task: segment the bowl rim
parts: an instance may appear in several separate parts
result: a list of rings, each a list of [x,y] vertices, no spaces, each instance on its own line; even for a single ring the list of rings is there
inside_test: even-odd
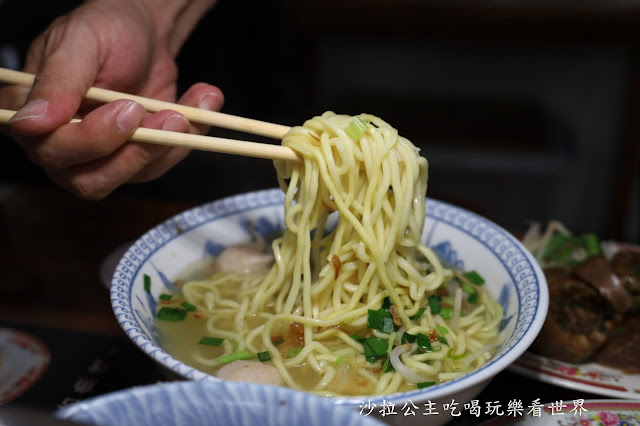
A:
[[[110,296],[114,314],[125,334],[142,350],[154,360],[179,375],[194,380],[205,380],[220,381],[216,377],[195,368],[176,359],[144,334],[131,320],[133,314],[122,316],[122,307],[115,304],[123,300],[115,296],[121,292],[113,289],[117,287],[123,287],[123,280],[117,275],[125,260],[131,255],[140,262],[131,273],[128,288],[129,296],[126,300],[132,307],[132,294],[131,287],[144,263],[156,252],[179,236],[216,219],[241,214],[242,211],[234,209],[223,214],[216,214],[216,210],[245,205],[249,196],[252,201],[268,200],[265,204],[257,206],[248,206],[245,211],[257,208],[282,206],[284,195],[279,187],[236,194],[202,204],[175,215],[152,228],[136,240],[119,261],[110,285]],[[503,228],[485,217],[450,203],[426,197],[427,212],[442,208],[450,216],[446,219],[440,216],[435,219],[442,221],[468,235],[490,250],[493,255],[497,256],[488,245],[456,223],[461,215],[466,217],[465,223],[471,220],[478,224],[486,225],[499,233],[504,239],[503,243],[507,244],[522,256],[533,273],[537,291],[536,309],[527,328],[511,348],[478,369],[458,378],[426,388],[383,395],[368,395],[330,398],[337,404],[349,405],[397,403],[409,400],[424,401],[443,398],[475,386],[479,386],[488,381],[511,364],[529,348],[541,329],[547,313],[549,298],[547,283],[544,274],[537,262],[525,247],[511,234]],[[151,247],[146,243],[160,232],[165,234],[174,228],[173,234],[156,247]],[[142,244],[150,251],[141,255],[140,250],[134,252],[138,244]],[[207,210],[211,212],[211,217],[202,218],[201,212]],[[506,268],[509,276],[518,290],[513,273]],[[524,306],[519,306],[517,324]],[[520,296],[516,295],[520,305]]]
[[[130,400],[135,402],[156,397],[163,393],[169,393],[183,395],[203,395],[212,402],[220,402],[221,397],[226,405],[230,405],[238,400],[228,400],[231,393],[251,395],[258,391],[270,401],[252,400],[252,404],[270,405],[271,400],[279,400],[278,405],[272,405],[278,409],[290,410],[300,398],[314,404],[319,404],[323,410],[335,405],[329,400],[310,393],[280,386],[262,385],[254,383],[217,380],[215,381],[187,381],[165,382],[136,386],[98,395],[58,409],[52,414],[55,418],[63,420],[73,420],[75,416],[94,412],[97,407],[118,403],[124,400]],[[362,417],[351,407],[343,407],[341,414],[345,421],[350,421]],[[363,418],[362,423],[373,426],[385,424],[373,416]],[[236,405],[242,405],[241,401]]]

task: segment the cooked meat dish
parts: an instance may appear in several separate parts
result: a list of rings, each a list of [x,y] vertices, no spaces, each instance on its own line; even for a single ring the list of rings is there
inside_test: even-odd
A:
[[[549,358],[572,363],[581,363],[593,361],[629,372],[640,373],[640,309],[640,251],[633,247],[626,248],[622,246],[614,253],[605,255],[599,242],[593,234],[578,237],[574,236],[559,223],[551,222],[543,234],[539,226],[529,231],[523,240],[542,266],[548,282],[550,297],[550,306],[544,326],[532,347],[534,351]]]

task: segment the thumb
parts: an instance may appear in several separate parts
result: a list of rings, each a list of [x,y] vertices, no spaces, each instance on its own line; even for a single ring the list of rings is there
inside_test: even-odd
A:
[[[37,74],[34,84],[26,99],[26,104],[15,114],[10,123],[16,133],[27,136],[38,135],[49,132],[68,122],[76,113],[87,91],[94,83],[98,70],[98,51],[95,39],[84,31],[80,31],[60,23],[56,28],[51,29],[44,37],[48,39],[46,43],[51,46],[51,41],[60,32],[59,42],[52,47],[46,48],[40,58],[33,58],[32,62],[40,59],[39,67],[35,67],[28,62],[26,68],[36,68]]]

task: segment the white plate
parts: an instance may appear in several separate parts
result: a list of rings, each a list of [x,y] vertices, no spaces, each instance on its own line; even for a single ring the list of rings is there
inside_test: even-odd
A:
[[[640,374],[628,374],[620,370],[607,367],[597,363],[574,364],[559,361],[528,352],[526,352],[508,368],[513,371],[540,381],[563,387],[615,398],[640,399]]]
[[[50,357],[48,349],[39,339],[29,334],[15,330],[1,328],[0,333],[0,406],[16,398],[27,390],[38,380],[48,367]]]
[[[516,423],[520,425],[535,426],[546,425],[605,426],[623,426],[640,425],[640,402],[623,400],[593,400],[577,401],[555,401],[544,404],[538,411],[532,412],[530,407],[524,407],[523,415],[516,417],[506,415],[489,420],[481,425],[485,426],[496,426]]]

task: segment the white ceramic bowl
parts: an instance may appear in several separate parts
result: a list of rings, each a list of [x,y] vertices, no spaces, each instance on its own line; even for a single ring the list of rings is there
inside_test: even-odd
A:
[[[55,417],[84,425],[115,426],[131,425],[144,426],[206,426],[210,425],[231,426],[259,425],[264,426],[324,426],[329,425],[378,426],[383,425],[372,417],[365,417],[345,407],[337,407],[328,400],[306,393],[280,387],[272,387],[246,383],[200,381],[167,383],[133,388],[104,395],[71,405],[56,412]]]
[[[410,401],[422,410],[426,401],[441,403],[455,399],[461,406],[480,392],[492,378],[519,357],[535,339],[544,321],[548,305],[548,288],[543,274],[536,262],[518,240],[492,222],[464,209],[432,199],[427,199],[427,216],[422,241],[438,252],[443,259],[461,269],[476,270],[485,278],[487,287],[503,306],[505,316],[500,335],[500,343],[493,359],[481,368],[461,378],[419,390],[382,396],[338,398],[332,399],[336,404],[347,405],[359,409],[376,405],[375,414],[383,404],[395,404],[397,412]],[[159,346],[154,326],[154,316],[157,298],[161,293],[173,289],[173,282],[188,266],[222,250],[225,246],[250,241],[252,237],[247,225],[250,220],[255,229],[263,235],[268,235],[283,228],[283,194],[278,188],[233,196],[189,210],[170,219],[148,232],[132,245],[118,264],[111,285],[111,301],[116,317],[126,334],[149,356],[181,377],[194,380],[220,380],[175,359]],[[417,420],[441,423],[449,419],[439,409],[440,416],[411,416]],[[404,423],[411,418],[401,414],[384,418],[388,422]],[[150,275],[153,284],[148,292],[144,289],[143,274]]]

